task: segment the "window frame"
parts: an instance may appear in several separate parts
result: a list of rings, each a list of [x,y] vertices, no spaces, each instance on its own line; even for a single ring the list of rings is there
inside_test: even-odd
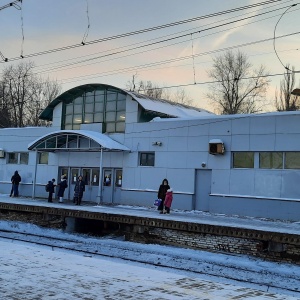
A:
[[[7,164],[19,164],[17,165],[21,164],[28,165],[29,161],[29,152],[8,152],[7,159]],[[27,161],[25,163],[21,162],[21,156],[22,154],[27,156]],[[15,155],[15,159],[14,162],[11,162],[11,158],[9,157],[13,154]]]
[[[139,166],[142,167],[154,167],[155,165],[155,152],[151,151],[142,151],[144,152],[139,152]],[[142,160],[144,155],[146,156],[145,158],[146,164],[142,164]],[[148,157],[152,156],[151,157],[151,158]],[[153,160],[153,164],[152,162]]]

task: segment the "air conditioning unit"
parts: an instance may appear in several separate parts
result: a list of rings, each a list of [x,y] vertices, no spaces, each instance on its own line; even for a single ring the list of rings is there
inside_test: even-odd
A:
[[[0,158],[5,158],[5,151],[2,149],[0,149]]]
[[[209,141],[209,154],[215,155],[220,154],[222,154],[222,156],[225,152],[225,147],[223,141],[219,139],[213,139]]]

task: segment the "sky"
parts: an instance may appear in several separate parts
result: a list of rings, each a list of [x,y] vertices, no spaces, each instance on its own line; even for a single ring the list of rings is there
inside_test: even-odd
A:
[[[87,299],[91,300],[114,299],[138,299],[149,300],[158,299],[162,300],[203,299],[223,300],[228,299],[293,300],[300,299],[300,293],[288,291],[289,287],[299,285],[299,266],[268,262],[244,256],[234,256],[180,248],[156,245],[146,245],[123,241],[112,237],[94,238],[83,235],[66,233],[59,230],[42,228],[32,224],[14,221],[0,221],[1,236],[0,241],[0,265],[1,299],[39,299],[43,300],[54,299]],[[15,240],[20,237],[18,233],[28,233],[33,234],[31,243]],[[52,238],[57,239],[52,246],[42,246]],[[183,267],[191,271],[178,270]],[[8,239],[3,238],[6,230]],[[58,247],[66,247],[73,250],[62,249]],[[259,284],[251,284],[255,279]],[[232,280],[225,277],[237,278],[237,280]],[[81,252],[89,250],[89,253]]]
[[[121,88],[126,88],[133,75],[137,80],[149,80],[173,93],[180,87],[184,88],[186,93],[193,100],[193,105],[210,110],[214,109],[206,97],[210,79],[206,72],[212,68],[213,58],[217,55],[222,55],[230,46],[233,51],[239,50],[246,54],[256,70],[262,63],[270,75],[281,74],[285,71],[283,65],[289,64],[300,71],[299,50],[299,34],[300,20],[298,16],[300,5],[290,8],[296,1],[289,0],[273,1],[266,5],[220,15],[221,12],[264,2],[256,0],[228,0],[224,1],[214,0],[154,0],[150,1],[132,0],[62,0],[53,2],[52,0],[25,0],[18,5],[20,9],[9,7],[1,10],[10,0],[0,0],[0,50],[3,57],[8,59],[8,63],[0,62],[0,72],[10,64],[32,61],[35,65],[34,72],[40,77],[58,81],[64,91],[81,84],[92,83],[108,84]],[[101,39],[133,32],[190,19],[199,18],[195,21],[183,23],[120,38],[100,42]],[[282,76],[272,76],[267,97],[270,105],[265,110],[274,110],[272,104]],[[62,51],[63,46],[69,48],[73,45],[78,45],[74,48]],[[273,40],[274,34],[277,38],[282,35],[291,35],[286,37]],[[213,14],[214,17],[198,18]],[[225,25],[236,20],[241,21]],[[21,54],[26,58],[20,59]],[[80,46],[83,41],[85,45]]]

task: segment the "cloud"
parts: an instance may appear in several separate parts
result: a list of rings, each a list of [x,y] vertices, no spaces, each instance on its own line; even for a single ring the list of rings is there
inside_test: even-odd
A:
[[[251,19],[247,19],[237,23],[237,25],[233,25],[238,27],[231,28],[227,31],[225,32],[218,38],[216,40],[213,44],[213,48],[217,48],[224,44],[228,39],[230,36],[242,30],[244,30],[244,26],[246,26],[250,21],[251,23]],[[256,15],[259,12],[255,11],[250,12],[252,13],[247,14],[247,17],[251,17]],[[257,2],[253,0],[251,1],[250,1],[249,5],[254,4]],[[240,15],[239,19],[241,17]]]

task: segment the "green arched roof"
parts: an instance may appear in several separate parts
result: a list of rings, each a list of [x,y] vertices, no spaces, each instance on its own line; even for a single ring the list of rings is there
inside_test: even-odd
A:
[[[128,93],[127,92],[119,88],[110,85],[100,84],[84,84],[86,85],[77,86],[63,93],[52,101],[43,111],[40,115],[39,118],[43,120],[52,121],[54,108],[61,102],[69,103],[81,95],[86,92],[90,92],[95,90],[110,89],[116,90],[124,93]]]

